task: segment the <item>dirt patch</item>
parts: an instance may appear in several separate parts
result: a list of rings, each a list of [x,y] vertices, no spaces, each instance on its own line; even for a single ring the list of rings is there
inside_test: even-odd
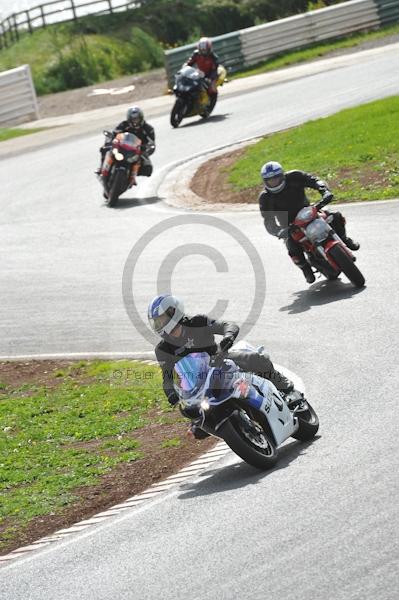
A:
[[[135,104],[145,99],[162,96],[167,93],[168,86],[165,69],[159,69],[143,74],[127,76],[116,80],[101,83],[73,90],[41,96],[38,99],[40,118],[51,117],[77,113],[115,105],[131,103]],[[92,95],[93,90],[107,89],[121,92],[125,87],[135,85],[133,90],[126,93],[120,93]]]
[[[60,383],[60,379],[56,374],[69,368],[74,364],[73,361],[38,361],[34,360],[26,362],[8,362],[0,363],[0,383],[10,387],[17,388],[25,384],[34,386],[49,385],[55,385]]]
[[[140,492],[177,471],[213,446],[217,441],[214,437],[199,441],[187,436],[188,421],[176,422],[176,416],[172,413],[169,420],[163,412],[162,422],[158,422],[161,412],[154,411],[152,423],[131,433],[130,436],[139,442],[138,450],[143,453],[144,457],[129,463],[122,463],[100,478],[98,484],[73,490],[77,500],[63,511],[32,519],[28,525],[15,529],[14,539],[1,549],[0,554],[5,554],[17,548],[31,543],[60,529],[66,528],[79,521],[86,519],[115,505]],[[60,383],[60,378],[56,376],[57,372],[71,367],[74,363],[70,361],[32,361],[0,363],[0,381],[2,385],[16,387],[26,384],[45,386],[54,386]],[[162,448],[162,443],[167,439],[180,439],[179,447]],[[11,523],[6,520],[0,527],[0,535]],[[0,389],[0,396],[5,393],[6,389]]]
[[[247,190],[239,191],[235,190],[228,180],[229,175],[228,171],[231,166],[241,158],[245,151],[245,148],[230,152],[210,160],[199,167],[191,181],[190,187],[193,192],[210,203],[229,203],[234,204],[239,203],[256,204],[261,190],[261,184],[257,187],[251,188]]]

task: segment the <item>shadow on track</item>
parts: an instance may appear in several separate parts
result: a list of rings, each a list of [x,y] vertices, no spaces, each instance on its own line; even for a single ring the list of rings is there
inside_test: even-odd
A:
[[[135,208],[147,205],[154,204],[161,201],[161,198],[157,196],[153,197],[141,198],[123,198],[118,199],[117,205],[114,207],[107,207],[105,202],[104,206],[113,210],[122,210],[126,209]]]
[[[313,440],[306,442],[292,441],[279,449],[279,458],[275,467],[266,471],[262,471],[251,466],[244,462],[240,462],[223,468],[213,469],[202,474],[199,476],[206,478],[202,481],[189,483],[181,486],[183,493],[179,495],[179,499],[188,499],[200,496],[205,496],[213,494],[241,488],[250,485],[256,485],[258,481],[265,478],[272,473],[285,468],[300,455],[304,454],[307,447],[322,437],[318,435]]]
[[[292,303],[279,309],[281,311],[288,311],[289,314],[297,314],[309,310],[314,306],[319,306],[333,302],[350,298],[366,289],[365,287],[361,288],[356,288],[350,283],[343,282],[338,279],[334,281],[323,280],[312,285],[309,289],[301,290],[295,293],[296,298]]]
[[[226,113],[224,114],[219,114],[211,115],[205,119],[200,118],[200,119],[193,121],[189,123],[183,124],[179,126],[179,129],[183,129],[189,127],[200,125],[204,125],[206,123],[210,123],[214,122],[223,121],[230,116],[230,113]]]

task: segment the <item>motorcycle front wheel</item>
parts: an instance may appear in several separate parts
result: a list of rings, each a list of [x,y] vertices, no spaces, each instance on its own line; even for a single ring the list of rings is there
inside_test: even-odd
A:
[[[115,207],[120,195],[126,190],[127,184],[127,175],[126,170],[118,169],[115,174],[109,190],[108,197],[107,205],[110,207]]]
[[[342,271],[355,287],[362,288],[365,284],[365,279],[362,273],[354,263],[351,257],[344,250],[341,245],[337,244],[330,249],[330,254],[334,261]]]
[[[271,468],[276,463],[278,456],[278,451],[276,445],[258,423],[253,420],[242,410],[232,415],[230,419],[224,423],[218,432],[218,436],[222,437],[228,446],[241,458],[250,465],[263,470]]]
[[[317,415],[312,406],[304,399],[298,407],[298,410],[295,411],[295,415],[298,419],[299,426],[297,432],[291,436],[294,438],[301,441],[308,441],[312,439],[316,434],[319,428],[319,420]]]
[[[177,128],[181,122],[183,118],[184,114],[184,105],[183,101],[179,98],[177,98],[172,110],[170,118],[170,122],[173,128]]]

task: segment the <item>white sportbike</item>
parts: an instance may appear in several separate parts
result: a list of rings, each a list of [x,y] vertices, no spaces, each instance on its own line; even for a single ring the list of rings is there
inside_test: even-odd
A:
[[[251,465],[261,469],[267,469],[274,465],[278,457],[278,448],[289,436],[302,441],[311,440],[317,433],[319,426],[318,418],[314,410],[301,392],[295,391],[285,394],[281,392],[268,380],[253,374],[242,372],[232,360],[218,356],[213,358],[204,352],[195,352],[186,356],[176,363],[173,374],[175,391],[178,395],[180,407],[184,415],[192,419],[193,423],[208,433],[224,440],[233,451],[245,461]],[[232,348],[256,352],[256,348],[246,343],[241,342]]]

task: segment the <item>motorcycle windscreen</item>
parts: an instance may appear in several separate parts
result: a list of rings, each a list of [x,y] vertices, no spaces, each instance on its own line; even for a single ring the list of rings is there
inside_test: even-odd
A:
[[[177,362],[174,367],[173,380],[174,389],[180,398],[186,400],[197,397],[202,390],[205,384],[210,366],[210,356],[204,352],[197,352],[188,355]]]
[[[120,147],[121,147],[127,150],[133,150],[136,148],[140,147],[141,143],[141,140],[136,135],[132,133],[124,132],[125,133],[119,134],[118,139]]]

